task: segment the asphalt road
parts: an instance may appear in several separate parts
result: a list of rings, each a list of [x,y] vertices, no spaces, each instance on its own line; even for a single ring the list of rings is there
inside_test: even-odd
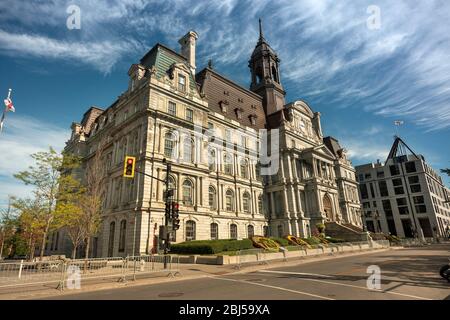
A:
[[[235,300],[245,299],[256,300],[298,299],[305,300],[346,300],[350,299],[365,300],[435,300],[450,299],[450,284],[438,276],[438,269],[449,260],[450,254],[450,244],[397,250],[392,250],[356,256],[343,257],[330,260],[305,263],[289,267],[280,267],[247,273],[220,275],[212,275],[206,278],[180,281],[149,285],[119,288],[59,296],[52,299],[85,299],[89,300],[126,299],[153,300],[157,299],[226,300],[230,299]],[[377,265],[381,271],[381,290],[367,289],[367,280],[370,275],[367,271],[368,266]]]

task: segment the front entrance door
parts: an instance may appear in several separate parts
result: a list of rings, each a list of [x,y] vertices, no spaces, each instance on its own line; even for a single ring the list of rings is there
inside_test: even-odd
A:
[[[327,221],[333,221],[333,212],[331,200],[329,196],[327,195],[325,195],[323,199],[323,205],[326,218]]]

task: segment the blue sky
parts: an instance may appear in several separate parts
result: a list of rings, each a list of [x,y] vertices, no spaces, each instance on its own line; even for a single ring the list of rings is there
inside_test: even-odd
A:
[[[448,24],[450,20],[450,1],[376,1],[325,0],[191,1],[180,0],[148,1],[129,0],[119,1],[10,1],[0,1],[0,67],[3,75],[0,79],[0,94],[7,95],[7,88],[13,88],[13,99],[17,112],[9,114],[0,141],[0,204],[5,201],[7,194],[25,195],[29,190],[13,179],[12,174],[27,167],[31,162],[28,154],[44,149],[50,144],[61,150],[69,136],[71,121],[80,121],[83,113],[91,104],[107,108],[128,86],[127,72],[130,65],[136,62],[158,41],[178,50],[177,40],[191,28],[198,33],[197,65],[199,71],[211,58],[217,70],[245,86],[249,86],[248,60],[258,38],[258,18],[262,17],[265,37],[281,57],[281,78],[289,101],[303,99],[322,114],[322,124],[325,134],[336,136],[349,151],[354,165],[385,159],[395,134],[393,121],[399,119],[405,121],[399,133],[417,153],[421,153],[436,170],[450,166],[450,35]],[[81,30],[70,30],[66,27],[67,9],[73,3],[81,8]],[[366,10],[372,4],[380,9],[380,29],[367,28],[367,20],[372,14]]]

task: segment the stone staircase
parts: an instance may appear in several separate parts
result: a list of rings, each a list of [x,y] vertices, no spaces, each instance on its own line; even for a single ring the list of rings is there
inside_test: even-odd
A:
[[[342,239],[349,242],[366,241],[368,240],[367,233],[360,228],[356,226],[349,224],[342,224],[335,222],[325,222],[325,232],[326,236],[329,236],[335,238]]]

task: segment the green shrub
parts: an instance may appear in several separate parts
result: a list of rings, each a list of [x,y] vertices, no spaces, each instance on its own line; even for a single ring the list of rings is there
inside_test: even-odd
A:
[[[316,237],[311,237],[307,238],[302,238],[302,240],[303,240],[309,244],[312,245],[316,245],[321,244],[321,241]]]
[[[235,251],[239,250],[252,249],[253,247],[252,241],[248,239],[242,240],[236,240],[229,239],[225,240],[202,240],[190,241],[171,245],[170,253],[187,254],[214,254],[227,251]]]
[[[278,237],[270,237],[270,239],[276,242],[280,245],[284,247],[289,245],[289,241],[286,239]]]
[[[345,242],[345,240],[337,238],[330,237],[326,237],[325,239],[330,242],[333,243],[341,243]]]

